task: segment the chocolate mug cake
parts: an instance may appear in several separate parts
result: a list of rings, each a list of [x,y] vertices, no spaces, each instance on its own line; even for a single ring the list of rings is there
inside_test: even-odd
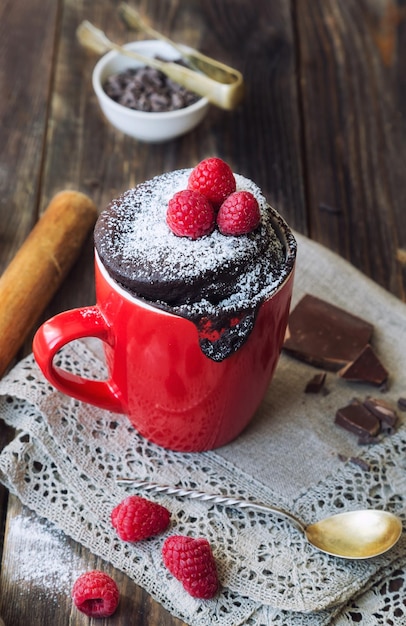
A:
[[[297,247],[294,238],[279,215],[268,203],[256,184],[241,175],[233,174],[235,193],[247,192],[255,198],[259,209],[259,222],[256,228],[242,235],[224,235],[215,227],[209,234],[196,238],[176,236],[168,225],[166,218],[168,204],[174,195],[187,188],[196,168],[179,170],[164,174],[142,183],[113,200],[100,216],[95,228],[95,247],[101,261],[112,278],[135,297],[143,299],[153,305],[193,321],[198,328],[201,348],[205,354],[214,360],[221,361],[237,350],[249,336],[259,305],[268,298],[291,272]],[[213,158],[205,161],[221,161]]]

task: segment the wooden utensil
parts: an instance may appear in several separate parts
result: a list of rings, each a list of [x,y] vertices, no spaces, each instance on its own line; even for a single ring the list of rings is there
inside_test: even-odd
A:
[[[77,32],[77,36],[81,45],[98,54],[102,54],[112,50],[159,70],[174,81],[201,96],[205,97],[212,103],[223,109],[230,110],[235,108],[240,102],[244,93],[244,87],[242,75],[235,70],[235,80],[230,83],[220,82],[204,74],[170,61],[162,61],[152,57],[147,57],[117,44],[108,39],[104,32],[86,20],[79,25]]]
[[[42,312],[48,304],[77,258],[83,243],[97,218],[97,209],[91,200],[85,195],[76,191],[63,191],[55,196],[34,228],[0,278],[0,377],[3,374]]]
[[[121,17],[129,27],[143,32],[152,38],[164,41],[176,49],[189,66],[193,69],[203,73],[218,82],[226,84],[233,84],[242,82],[242,76],[239,71],[203,54],[197,50],[177,43],[172,40],[148,25],[142,18],[139,12],[133,7],[123,2],[119,6],[119,12]]]

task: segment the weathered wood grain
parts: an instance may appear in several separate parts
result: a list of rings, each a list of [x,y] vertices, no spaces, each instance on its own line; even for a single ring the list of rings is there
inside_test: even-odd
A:
[[[46,133],[48,100],[51,87],[55,39],[55,28],[58,12],[58,3],[51,0],[37,0],[27,3],[22,0],[7,0],[0,3],[0,127],[1,131],[0,152],[0,271],[9,261],[32,227],[37,218],[37,206],[40,190],[44,143]]]
[[[406,11],[403,3],[392,0],[349,0],[345,2],[330,0],[299,0],[294,3],[298,50],[298,71],[303,124],[306,195],[311,236],[344,256],[365,273],[400,297],[405,298],[404,265],[397,254],[398,248],[405,248],[404,208],[406,201],[404,174],[406,159],[406,134],[404,77],[401,72],[406,53],[405,23]]]

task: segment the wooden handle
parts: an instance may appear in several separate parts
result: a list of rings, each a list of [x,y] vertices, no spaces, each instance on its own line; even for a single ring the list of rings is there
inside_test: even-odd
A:
[[[50,301],[77,258],[80,250],[90,230],[94,225],[97,218],[97,209],[91,200],[84,194],[74,191],[63,191],[56,195],[32,231],[0,278],[0,375],[1,377],[45,308]]]

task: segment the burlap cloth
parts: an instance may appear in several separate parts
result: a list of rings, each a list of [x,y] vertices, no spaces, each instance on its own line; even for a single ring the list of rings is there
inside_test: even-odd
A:
[[[184,499],[162,494],[147,495],[168,507],[173,514],[170,529],[162,536],[133,545],[119,541],[109,522],[111,509],[133,489],[116,486],[116,476],[132,476],[168,484],[249,498],[288,509],[308,524],[335,512],[366,507],[385,508],[406,519],[406,432],[403,413],[397,433],[374,445],[360,447],[355,436],[334,425],[335,411],[353,398],[383,393],[370,386],[345,382],[333,374],[327,374],[326,393],[304,394],[305,385],[317,370],[282,353],[273,382],[260,410],[247,430],[233,444],[209,453],[189,454],[168,452],[142,439],[122,416],[84,405],[55,391],[43,378],[30,355],[0,382],[0,409],[2,418],[17,429],[17,436],[0,454],[0,479],[27,506],[127,574],[171,612],[193,626],[282,625],[321,626],[327,624],[349,624],[362,619],[362,624],[406,623],[406,610],[401,598],[406,585],[401,567],[406,566],[405,537],[387,554],[370,560],[350,561],[325,555],[313,548],[289,522],[267,514]],[[374,326],[373,346],[390,372],[390,387],[383,397],[394,404],[406,391],[406,307],[337,256],[300,235],[293,304],[306,292],[319,296],[369,320]],[[209,602],[191,598],[163,566],[160,551],[164,537],[171,533],[209,538],[217,561],[222,587],[220,595]],[[88,376],[99,376],[105,371],[98,345],[75,342],[62,351],[60,359],[64,367]],[[368,470],[342,457],[361,457],[368,465]]]

